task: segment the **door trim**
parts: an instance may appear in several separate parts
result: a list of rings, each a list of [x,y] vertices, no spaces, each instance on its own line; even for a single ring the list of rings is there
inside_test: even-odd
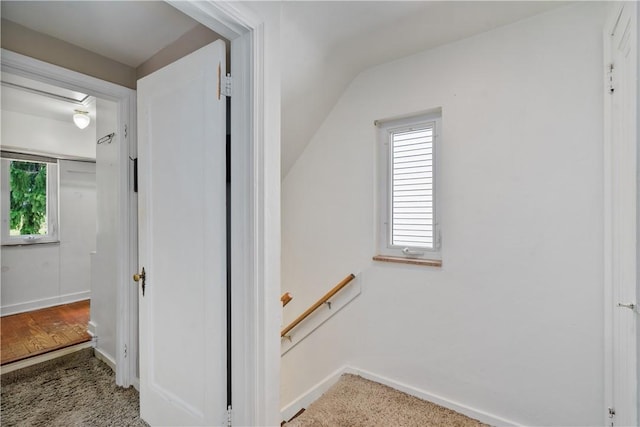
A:
[[[265,22],[240,2],[218,2],[214,1],[192,2],[168,0],[170,4],[231,41],[231,68],[234,78],[232,110],[232,207],[237,212],[231,225],[234,236],[232,247],[233,307],[233,424],[238,425],[274,425],[279,423],[280,343],[279,339],[280,315],[279,301],[280,273],[280,198],[279,81],[276,59],[270,60],[267,67]],[[121,203],[126,209],[121,210],[119,219],[124,226],[120,236],[121,264],[118,274],[120,278],[117,306],[117,348],[123,349],[127,344],[129,364],[125,363],[124,352],[118,351],[116,355],[116,383],[125,387],[136,384],[137,322],[137,288],[131,285],[131,275],[137,270],[137,224],[135,194],[127,195],[132,171],[124,170],[120,177]],[[2,69],[107,99],[118,103],[118,130],[123,136],[126,123],[129,147],[121,152],[122,165],[128,165],[128,155],[136,157],[136,96],[133,90],[22,55],[2,50]],[[266,68],[271,76],[267,81]]]
[[[192,1],[165,0],[174,7],[231,41],[231,71],[233,78],[233,91],[231,107],[231,132],[232,136],[231,171],[232,216],[231,223],[232,331],[232,367],[233,425],[279,425],[280,342],[278,336],[281,314],[279,305],[280,275],[280,213],[279,86],[266,86],[265,57],[266,34],[264,21],[242,3],[233,1]],[[272,75],[271,82],[280,80],[277,73]],[[269,66],[270,74],[278,71]],[[269,104],[264,100],[268,90]],[[272,124],[267,123],[267,115]]]
[[[615,409],[615,389],[621,389],[636,403],[636,407],[626,408],[634,413],[629,416],[637,423],[640,408],[637,407],[638,387],[639,379],[635,375],[631,378],[616,378],[616,364],[629,366],[636,371],[640,368],[640,364],[634,357],[624,356],[619,360],[614,360],[614,336],[622,334],[614,329],[614,318],[617,302],[614,298],[617,284],[625,274],[627,280],[633,276],[637,299],[638,286],[637,233],[622,228],[627,226],[628,222],[622,223],[619,213],[628,207],[625,203],[635,198],[633,219],[635,228],[639,226],[638,217],[640,198],[637,193],[638,161],[638,131],[637,122],[634,130],[636,157],[627,159],[636,163],[627,167],[621,167],[615,163],[616,159],[625,158],[623,151],[629,148],[613,142],[613,109],[608,72],[608,68],[613,59],[612,36],[619,23],[624,7],[638,7],[632,2],[616,2],[609,6],[603,33],[603,69],[605,78],[603,88],[604,93],[603,184],[604,220],[603,270],[604,306],[604,406],[603,411],[604,425],[615,425],[625,420],[612,421],[608,412],[609,407]],[[635,355],[638,350],[638,337],[636,332],[629,343]],[[634,107],[637,116],[640,93],[636,91]],[[636,70],[630,70],[637,73],[638,64],[635,64]],[[637,16],[636,9],[631,12]],[[638,48],[637,43],[635,47],[637,53]]]

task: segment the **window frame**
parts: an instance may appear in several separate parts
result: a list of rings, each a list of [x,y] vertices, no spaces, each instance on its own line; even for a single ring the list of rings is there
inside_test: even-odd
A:
[[[20,154],[7,154],[3,152],[0,160],[1,186],[1,202],[2,209],[1,216],[2,220],[1,241],[1,246],[28,245],[50,243],[59,243],[58,195],[59,187],[59,169],[58,160],[52,158]],[[16,161],[42,163],[47,164],[47,234],[41,235],[28,235],[10,236],[10,161]]]
[[[442,117],[441,110],[437,109],[426,113],[417,114],[401,118],[375,121],[377,128],[378,164],[378,192],[377,251],[378,255],[374,259],[382,261],[387,261],[395,259],[401,260],[430,261],[441,261],[442,257],[441,251],[442,247],[440,214],[440,153],[440,147],[442,139]],[[404,132],[429,125],[433,126],[432,170],[434,227],[433,235],[434,245],[433,249],[415,246],[395,246],[391,244],[392,223],[392,164],[393,158],[391,141],[394,133]],[[438,263],[425,265],[440,265]],[[383,259],[388,256],[392,259]]]

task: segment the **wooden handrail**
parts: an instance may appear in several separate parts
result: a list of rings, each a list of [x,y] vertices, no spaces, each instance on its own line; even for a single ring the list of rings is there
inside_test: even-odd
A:
[[[287,292],[282,295],[281,298],[282,305],[283,307],[287,305],[293,298],[290,293]]]
[[[283,337],[312,313],[323,304],[326,302],[355,278],[355,274],[351,274],[346,277],[332,289],[309,308],[291,323],[281,331],[281,337]]]

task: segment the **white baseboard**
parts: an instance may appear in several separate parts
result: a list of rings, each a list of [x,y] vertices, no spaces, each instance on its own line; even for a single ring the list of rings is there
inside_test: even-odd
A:
[[[116,368],[116,363],[115,358],[107,353],[103,350],[99,348],[99,344],[98,325],[93,321],[89,321],[88,326],[88,333],[92,336],[92,340],[94,343],[94,356],[106,364],[115,372]]]
[[[521,426],[518,423],[487,412],[463,404],[414,387],[368,371],[348,366],[344,366],[331,374],[312,387],[281,410],[281,414],[282,420],[288,420],[303,408],[307,408],[312,403],[319,398],[341,378],[344,373],[358,375],[364,378],[387,386],[423,400],[431,402],[493,426]]]
[[[97,336],[97,326],[95,322],[93,321],[89,321],[88,324],[88,328],[87,332],[93,337],[96,338]]]
[[[288,405],[281,409],[281,416],[282,420],[288,420],[294,416],[299,411],[303,408],[307,408],[312,403],[319,398],[334,385],[349,368],[345,366],[335,371],[319,382],[319,383],[312,387]]]
[[[83,291],[80,292],[35,300],[0,307],[0,313],[2,316],[16,314],[54,306],[64,304],[90,299],[91,297],[91,291]]]
[[[95,348],[94,349],[94,354],[96,358],[97,358],[106,364],[115,372],[116,368],[116,363],[114,358],[103,351],[97,347]]]
[[[501,417],[466,405],[437,395],[428,391],[422,390],[374,373],[356,368],[349,367],[344,371],[347,373],[358,375],[366,379],[383,384],[413,396],[436,404],[493,426],[521,426],[518,423]]]

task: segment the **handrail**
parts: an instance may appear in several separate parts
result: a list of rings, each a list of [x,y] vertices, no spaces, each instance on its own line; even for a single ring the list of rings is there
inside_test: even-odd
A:
[[[282,307],[286,306],[293,298],[289,292],[285,292],[281,297]]]
[[[281,331],[281,337],[283,337],[312,313],[323,304],[326,302],[355,278],[355,274],[351,274],[346,277],[332,289],[286,327]]]

